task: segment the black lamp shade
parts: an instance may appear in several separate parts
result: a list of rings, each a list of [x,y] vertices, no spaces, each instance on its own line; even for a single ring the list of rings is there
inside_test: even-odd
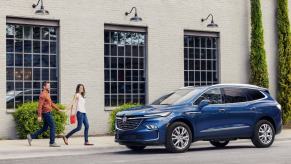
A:
[[[130,21],[137,22],[143,21],[142,20],[142,18],[137,16],[136,14],[134,17],[130,18]]]
[[[40,15],[48,15],[49,13],[50,12],[44,9],[38,9],[40,10],[36,10],[35,13],[35,14]]]
[[[212,28],[217,28],[219,26],[213,22],[211,22],[211,23],[206,26]]]

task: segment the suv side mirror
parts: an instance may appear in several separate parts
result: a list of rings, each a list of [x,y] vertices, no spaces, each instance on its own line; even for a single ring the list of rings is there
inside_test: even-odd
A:
[[[198,109],[201,109],[206,106],[209,105],[210,101],[208,100],[202,100],[198,105]]]

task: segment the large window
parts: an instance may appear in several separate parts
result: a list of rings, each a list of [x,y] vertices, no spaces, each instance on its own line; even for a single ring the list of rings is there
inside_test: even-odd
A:
[[[58,55],[57,44],[58,46],[57,32],[57,28],[55,27],[31,25],[11,24],[6,24],[6,93],[6,100],[7,108],[15,108],[24,102],[33,101],[37,101],[41,90],[41,83],[46,80],[51,82],[51,96],[53,101],[58,101],[58,65],[57,63]]]
[[[185,32],[184,39],[184,86],[199,86],[216,84],[219,82],[218,77],[218,35],[215,33],[208,35],[204,35],[200,33]]]
[[[131,102],[144,104],[146,97],[146,80],[145,76],[146,72],[145,66],[146,54],[146,33],[144,32],[120,31],[118,30],[105,30],[104,35],[104,56],[105,92],[105,106],[107,107],[116,106]]]

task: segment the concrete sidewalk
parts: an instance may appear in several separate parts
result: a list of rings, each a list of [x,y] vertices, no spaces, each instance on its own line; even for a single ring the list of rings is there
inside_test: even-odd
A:
[[[62,138],[56,138],[56,142],[61,145],[61,147],[53,148],[49,146],[49,139],[36,139],[32,141],[32,146],[29,146],[27,140],[0,140],[0,161],[4,159],[9,159],[28,158],[54,156],[73,155],[77,155],[95,153],[102,150],[107,149],[121,148],[122,146],[114,142],[114,136],[103,136],[101,137],[89,137],[90,142],[94,144],[94,146],[84,146],[84,137],[73,137],[69,139],[69,145],[65,145]]]
[[[98,152],[106,150],[123,149],[124,147],[114,142],[114,136],[104,136],[100,137],[89,137],[90,142],[94,143],[94,146],[84,146],[84,137],[75,137],[69,139],[69,145],[65,145],[62,139],[57,137],[56,142],[62,146],[58,148],[54,148],[48,147],[49,141],[48,139],[41,139],[33,140],[32,146],[28,146],[27,140],[0,140],[0,160],[3,159],[29,158],[37,157],[52,156],[74,155],[77,154],[79,155],[86,154],[98,153]],[[291,129],[284,129],[280,134],[276,136],[276,140],[291,140]],[[195,142],[194,145],[207,145],[207,142]],[[238,140],[237,142],[250,142],[243,140]]]

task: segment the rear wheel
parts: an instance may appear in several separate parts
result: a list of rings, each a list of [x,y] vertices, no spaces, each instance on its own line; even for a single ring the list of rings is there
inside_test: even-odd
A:
[[[126,147],[134,151],[140,151],[144,150],[146,146],[134,146],[126,145]]]
[[[182,122],[175,122],[169,126],[167,131],[166,142],[165,146],[168,152],[177,153],[179,153],[184,152],[188,150],[191,144],[192,140],[192,133],[188,125]]]
[[[271,146],[274,140],[275,136],[275,131],[273,125],[269,121],[265,120],[260,120],[256,125],[254,131],[253,138],[252,136],[252,141],[255,146],[259,148],[265,148]]]
[[[218,148],[222,148],[226,146],[229,142],[228,140],[224,141],[210,141],[210,143],[214,146]]]

